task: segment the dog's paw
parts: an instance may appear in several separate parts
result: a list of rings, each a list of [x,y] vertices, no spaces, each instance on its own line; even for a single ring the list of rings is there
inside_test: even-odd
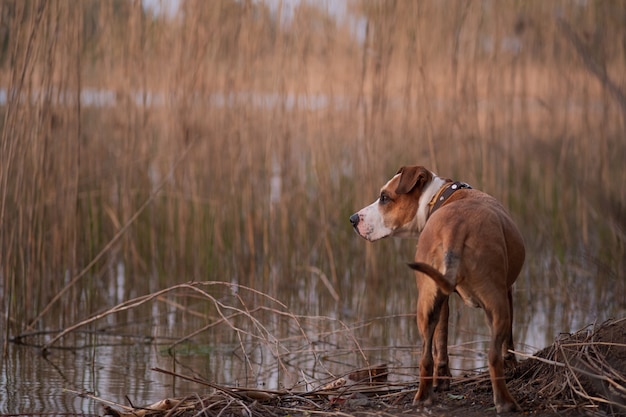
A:
[[[499,404],[496,404],[496,410],[499,415],[499,413],[510,412],[514,412],[521,411],[521,409],[517,403],[513,401],[514,402],[507,402]]]
[[[440,378],[442,379],[437,379],[434,384],[434,388],[435,392],[439,392],[448,391],[450,390],[450,379],[448,378]]]
[[[413,400],[413,406],[419,408],[431,407],[433,405],[433,401],[432,398],[428,398],[425,400]]]
[[[433,405],[433,402],[432,393],[428,391],[423,393],[420,389],[416,394],[413,400],[413,406],[420,407],[418,408],[428,407]]]

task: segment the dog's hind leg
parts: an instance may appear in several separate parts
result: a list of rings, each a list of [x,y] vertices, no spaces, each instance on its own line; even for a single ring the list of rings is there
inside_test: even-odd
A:
[[[510,287],[508,290],[508,295],[510,318],[510,326],[507,335],[507,339],[503,345],[502,352],[504,360],[504,364],[505,368],[512,369],[517,365],[517,360],[514,353],[509,352],[509,350],[515,350],[514,346],[512,326],[513,316],[512,290]]]
[[[507,344],[510,338],[511,320],[508,303],[493,303],[491,307],[486,307],[485,310],[491,330],[491,341],[488,356],[488,361],[490,377],[493,391],[494,401],[498,413],[502,412],[515,411],[520,409],[508,390],[506,383],[504,369],[504,363],[502,351],[503,346]]]
[[[448,297],[446,297],[442,304],[438,322],[435,330],[434,339],[434,355],[435,359],[434,378],[434,387],[436,391],[446,391],[450,389],[451,375],[449,367],[448,344],[448,336],[449,302]]]

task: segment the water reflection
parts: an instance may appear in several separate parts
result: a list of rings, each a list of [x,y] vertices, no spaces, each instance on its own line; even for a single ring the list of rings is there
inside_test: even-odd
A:
[[[281,389],[285,388],[305,390],[367,364],[388,363],[394,381],[416,381],[419,356],[419,340],[413,314],[416,292],[411,272],[399,268],[397,276],[367,280],[347,274],[336,286],[339,302],[320,279],[319,272],[304,268],[298,270],[299,277],[269,284],[271,288],[250,288],[232,283],[198,284],[168,293],[123,312],[109,315],[63,338],[45,359],[36,348],[52,338],[51,334],[38,334],[21,340],[25,345],[11,344],[6,359],[2,362],[0,410],[5,413],[59,412],[99,414],[102,408],[95,400],[78,396],[77,392],[87,392],[104,399],[126,404],[128,399],[137,405],[149,404],[166,397],[206,392],[208,388],[152,370],[160,368],[181,374],[199,377],[221,384]],[[538,285],[532,260],[515,286],[515,337],[518,350],[531,353],[549,344],[562,332],[577,330],[591,322],[624,315],[624,295],[615,293],[605,280],[598,279],[590,265],[571,264],[550,269],[555,275],[547,279],[547,285]],[[450,335],[451,365],[455,374],[485,367],[489,333],[481,310],[465,307],[457,296],[451,297]],[[111,299],[127,301],[129,292],[122,263],[116,265],[107,292]]]

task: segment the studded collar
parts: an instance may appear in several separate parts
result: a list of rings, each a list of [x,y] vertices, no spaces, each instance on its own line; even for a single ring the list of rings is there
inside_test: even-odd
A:
[[[473,188],[468,184],[463,182],[456,181],[454,182],[449,182],[443,187],[442,187],[429,203],[430,208],[429,211],[429,218],[454,192],[460,189],[469,189]]]

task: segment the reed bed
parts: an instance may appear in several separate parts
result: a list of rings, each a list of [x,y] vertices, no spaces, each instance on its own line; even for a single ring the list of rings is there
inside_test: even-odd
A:
[[[349,2],[346,14],[340,17],[327,5],[302,2],[290,9],[260,2],[182,1],[176,16],[154,14],[138,1],[30,1],[0,2],[0,99],[0,302],[3,310],[4,346],[17,334],[67,328],[121,303],[192,281],[221,281],[249,287],[282,301],[284,293],[308,279],[324,283],[319,290],[330,295],[311,316],[334,309],[338,299],[383,316],[385,293],[404,286],[388,278],[407,276],[403,260],[412,257],[412,243],[384,243],[372,248],[354,237],[347,220],[350,214],[375,198],[378,187],[402,165],[418,163],[487,191],[503,201],[521,227],[530,253],[521,281],[520,307],[545,298],[576,307],[576,311],[624,311],[626,187],[623,96],[625,51],[622,3],[538,2]],[[373,289],[366,301],[354,290],[363,281]],[[571,317],[551,310],[555,321]]]

